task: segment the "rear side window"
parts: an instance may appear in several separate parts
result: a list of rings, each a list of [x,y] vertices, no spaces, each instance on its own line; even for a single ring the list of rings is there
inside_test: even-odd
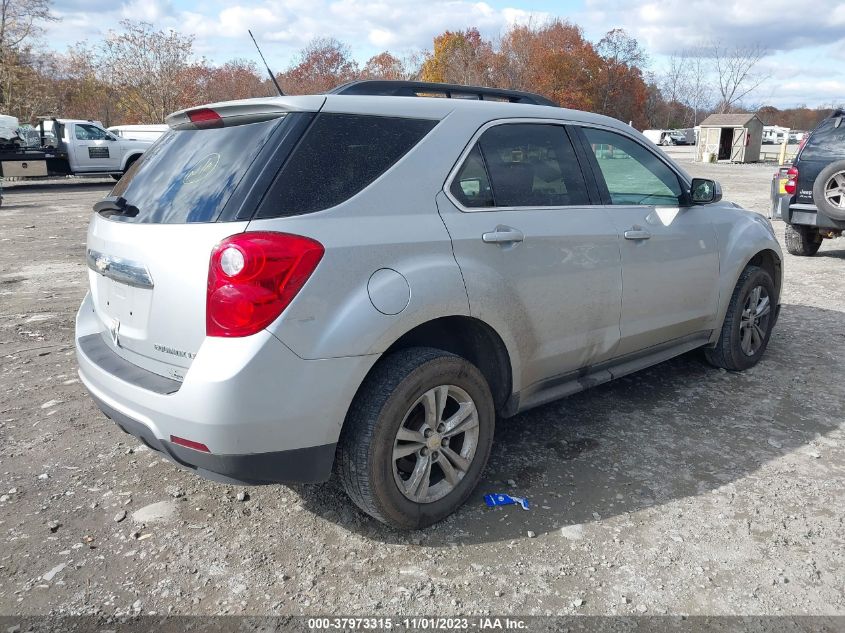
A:
[[[452,183],[450,191],[465,207],[551,207],[589,204],[584,178],[567,134],[563,126],[542,124],[502,124],[484,131],[476,146],[468,156]]]
[[[284,117],[274,120],[214,129],[169,131],[147,150],[141,159],[125,174],[112,191],[112,196],[121,196],[139,211],[135,216],[111,216],[112,220],[139,223],[194,223],[215,221],[275,127],[285,121]]]
[[[606,184],[613,205],[667,205],[676,206],[681,203],[682,190],[678,177],[671,169],[649,150],[635,141],[620,134],[594,128],[584,127],[583,131],[593,151],[600,170]]]
[[[369,185],[409,151],[436,125],[436,121],[363,115],[331,114],[320,114],[296,147],[260,205],[256,218],[269,218],[305,214],[333,207],[349,199]]]
[[[465,207],[476,208],[491,207],[495,206],[489,179],[482,155],[477,143],[471,151],[451,185],[450,191]]]
[[[845,117],[833,117],[825,120],[811,133],[801,154],[801,160],[826,160],[845,157]]]

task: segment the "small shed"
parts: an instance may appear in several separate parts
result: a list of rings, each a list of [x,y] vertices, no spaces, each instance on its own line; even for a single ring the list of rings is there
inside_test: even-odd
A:
[[[710,160],[729,161],[739,163],[759,162],[760,157],[764,124],[754,113],[741,113],[739,114],[714,114],[708,117],[701,123],[696,157],[697,161],[706,162]]]

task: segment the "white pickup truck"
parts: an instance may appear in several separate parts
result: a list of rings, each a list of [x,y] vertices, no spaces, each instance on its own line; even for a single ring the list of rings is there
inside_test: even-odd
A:
[[[97,121],[62,119],[45,119],[40,122],[28,143],[0,146],[0,174],[4,177],[42,177],[46,176],[108,174],[118,180],[155,140],[139,140],[122,138],[108,131]]]

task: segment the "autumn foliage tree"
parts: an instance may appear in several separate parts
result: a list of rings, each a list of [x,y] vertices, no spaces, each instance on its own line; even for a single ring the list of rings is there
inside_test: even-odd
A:
[[[260,77],[257,65],[253,62],[243,59],[235,59],[218,66],[213,66],[202,60],[190,66],[185,72],[186,76],[183,82],[185,91],[181,97],[182,102],[187,106],[203,103],[267,96],[274,93],[269,90],[264,80]]]
[[[492,44],[483,38],[477,28],[473,27],[464,31],[446,31],[434,38],[432,51],[423,62],[419,75],[423,81],[452,83],[472,85],[487,85],[491,83],[493,73],[494,55]]]
[[[298,64],[277,77],[283,89],[287,94],[312,94],[325,92],[339,84],[357,78],[359,74],[358,63],[352,58],[349,46],[333,38],[315,38],[300,52]]]
[[[544,95],[565,107],[580,109],[593,109],[596,103],[594,84],[599,68],[600,60],[593,46],[585,40],[580,28],[562,20],[555,20],[536,27],[515,25],[503,36],[495,63],[495,76],[497,85],[501,87],[536,92]]]
[[[121,105],[148,121],[163,121],[166,115],[180,108],[185,101],[185,94],[191,89],[189,69],[192,55],[193,36],[186,36],[172,30],[157,30],[148,22],[123,20],[121,32],[111,32],[102,44],[98,63],[104,70],[106,82],[115,89]]]
[[[385,51],[370,58],[365,65],[361,75],[365,79],[374,79],[397,80],[409,79],[415,72],[408,69],[404,61],[389,52]]]
[[[55,112],[66,118],[97,119],[109,124],[123,115],[116,104],[120,101],[116,93],[117,89],[107,83],[98,71],[96,52],[85,45],[80,43],[69,48],[65,54],[53,56],[52,92]]]
[[[50,101],[42,83],[51,61],[48,56],[37,53],[40,34],[43,32],[43,24],[56,19],[50,14],[50,0],[0,0],[0,111],[16,116],[23,120],[29,120],[41,109],[50,105]]]
[[[644,111],[649,92],[643,77],[642,68],[647,64],[647,56],[636,39],[630,36],[622,29],[612,29],[597,43],[596,50],[601,59],[595,85],[598,99],[596,110],[601,113],[627,122],[631,121],[635,127],[643,128],[647,123]]]
[[[604,113],[639,127],[680,127],[694,124],[716,104],[705,92],[721,69],[720,100],[731,109],[761,80],[754,67],[762,53],[744,54],[742,50],[713,53],[709,49],[678,54],[666,74],[647,73],[648,58],[638,42],[621,29],[612,30],[594,44],[585,38],[581,27],[562,19],[511,25],[497,39],[486,39],[477,28],[444,32],[434,36],[431,50],[403,58],[387,50],[372,56],[360,67],[347,44],[332,38],[314,38],[277,77],[286,94],[319,94],[353,79],[408,79],[498,87],[539,93],[566,107]],[[247,59],[234,59],[218,65],[194,54],[193,36],[156,28],[146,22],[124,21],[100,43],[75,45],[63,53],[40,51],[36,40],[44,21],[51,19],[48,0],[0,0],[0,109],[27,121],[40,114],[99,119],[107,125],[122,123],[160,123],[168,113],[204,103],[270,95],[276,92],[261,68]],[[798,108],[786,111],[764,110],[766,121],[801,129],[809,129],[824,109]]]

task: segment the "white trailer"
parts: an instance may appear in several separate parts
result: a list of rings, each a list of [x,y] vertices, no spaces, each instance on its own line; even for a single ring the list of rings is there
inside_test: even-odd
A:
[[[124,125],[114,126],[107,128],[108,131],[124,139],[131,140],[155,141],[169,129],[166,124],[152,125],[142,125]]]

